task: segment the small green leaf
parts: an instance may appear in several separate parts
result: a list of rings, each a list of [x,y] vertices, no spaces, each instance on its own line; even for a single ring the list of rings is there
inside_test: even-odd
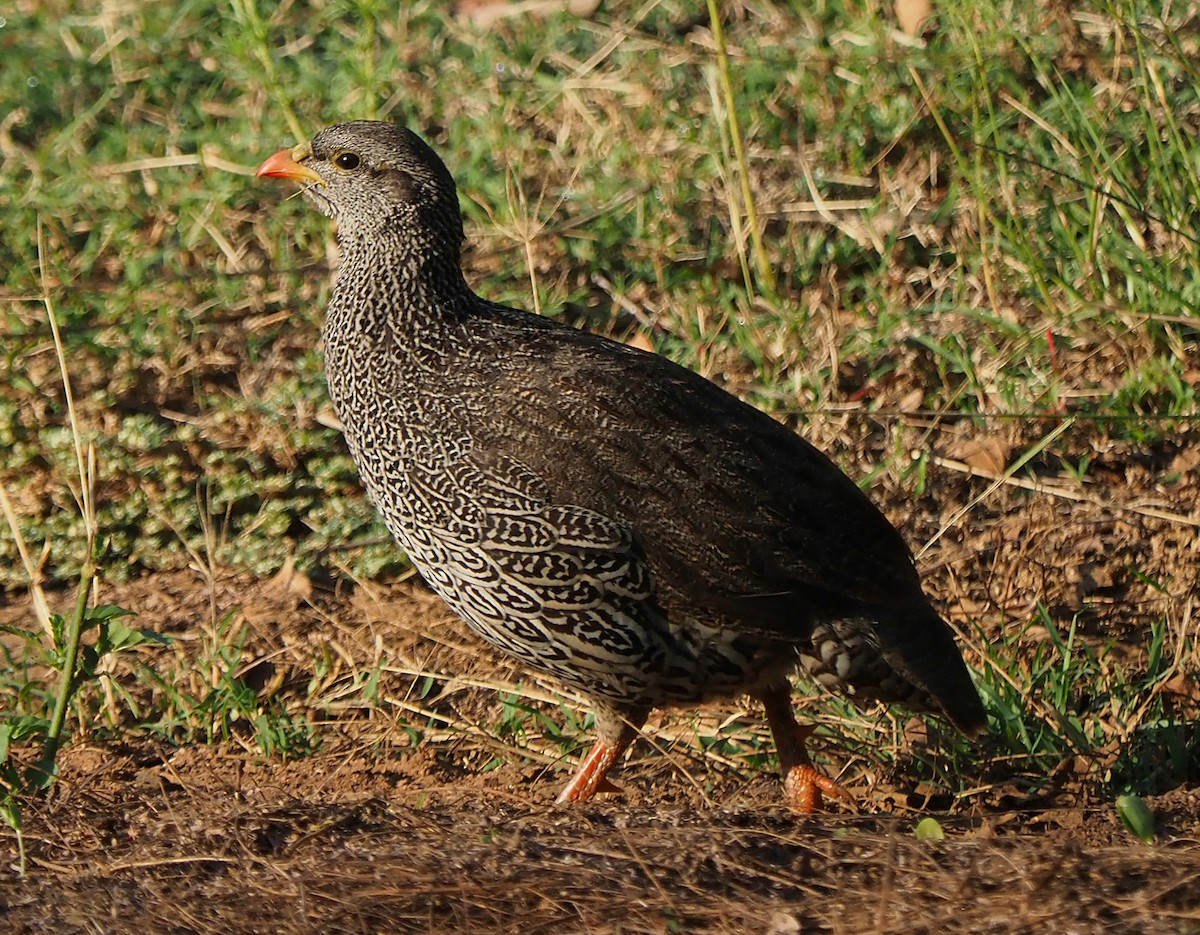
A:
[[[1116,801],[1117,812],[1123,824],[1137,837],[1145,843],[1152,843],[1156,840],[1155,820],[1152,812],[1141,797],[1129,794],[1119,796]]]
[[[64,635],[65,619],[61,614],[51,613],[50,616],[51,632],[53,645],[56,649],[60,649],[64,644]]]
[[[916,825],[914,831],[917,840],[922,841],[940,841],[945,839],[945,834],[943,828],[937,820],[931,817],[924,817]]]
[[[168,642],[150,631],[132,628],[121,622],[117,621],[109,624],[108,628],[105,651],[110,652],[126,649],[141,645],[147,642]]]
[[[133,616],[134,612],[113,604],[104,604],[88,608],[85,614],[85,618],[89,624],[94,625],[127,616]]]
[[[49,725],[48,719],[31,715],[21,715],[5,719],[0,725],[0,764],[8,758],[11,744],[35,736],[45,733]]]

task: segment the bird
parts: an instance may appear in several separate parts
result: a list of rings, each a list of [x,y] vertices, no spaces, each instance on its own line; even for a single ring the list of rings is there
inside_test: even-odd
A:
[[[322,329],[327,387],[363,486],[395,540],[428,585],[485,641],[532,669],[576,690],[593,706],[596,739],[555,801],[572,804],[618,788],[607,778],[654,711],[747,695],[761,702],[777,748],[786,806],[805,814],[849,795],[814,766],[805,744],[813,725],[800,725],[792,706],[793,677],[805,678],[860,705],[894,704],[939,715],[972,737],[986,730],[986,712],[950,627],[927,598],[907,543],[864,492],[823,453],[779,421],[669,358],[485,299],[468,286],[462,263],[464,227],[454,176],[426,141],[399,122],[357,120],[333,125],[263,161],[256,175],[295,181],[306,198],[335,223],[341,256]]]

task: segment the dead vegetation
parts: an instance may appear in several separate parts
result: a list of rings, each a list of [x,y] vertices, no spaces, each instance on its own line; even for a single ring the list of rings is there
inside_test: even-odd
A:
[[[1133,844],[1109,809],[1044,809],[945,819],[946,842],[917,841],[909,817],[820,816],[802,820],[768,803],[775,791],[758,786],[736,804],[599,804],[561,811],[518,769],[503,767],[482,783],[385,763],[364,753],[369,744],[351,742],[301,762],[264,764],[211,746],[182,749],[82,745],[71,749],[57,793],[31,816],[29,832],[35,855],[28,878],[0,877],[0,926],[9,932],[78,931],[173,933],[541,932],[886,933],[1192,932],[1200,920],[1200,796],[1180,791],[1152,800],[1167,841],[1155,847]]]

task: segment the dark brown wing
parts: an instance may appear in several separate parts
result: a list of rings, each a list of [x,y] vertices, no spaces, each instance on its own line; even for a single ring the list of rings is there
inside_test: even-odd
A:
[[[807,622],[798,608],[904,608],[925,600],[905,542],[871,502],[828,458],[789,429],[694,373],[664,359],[591,335],[531,320],[521,313],[501,313],[481,327],[490,346],[504,349],[494,364],[493,391],[472,433],[479,447],[475,457],[502,451],[525,464],[539,476],[555,500],[584,507],[627,524],[654,571],[660,590],[775,632],[792,635]]]

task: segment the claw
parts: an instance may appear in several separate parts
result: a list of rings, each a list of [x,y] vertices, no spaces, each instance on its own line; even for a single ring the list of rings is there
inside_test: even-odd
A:
[[[769,724],[777,745],[783,777],[785,802],[788,807],[801,814],[809,814],[824,807],[824,795],[850,802],[854,799],[848,792],[818,771],[812,764],[806,749],[806,741],[816,727],[809,725],[802,726],[796,722],[791,706],[790,689],[784,688],[769,691],[761,695]]]
[[[809,764],[795,764],[784,776],[784,791],[785,801],[789,808],[801,814],[810,814],[823,808],[824,804],[823,794],[846,801],[853,801],[852,796],[844,789],[822,774]]]
[[[620,789],[607,779],[607,774],[637,736],[637,730],[626,723],[613,744],[600,739],[595,743],[570,780],[557,797],[556,804],[577,803],[591,798],[598,793],[621,793]]]

